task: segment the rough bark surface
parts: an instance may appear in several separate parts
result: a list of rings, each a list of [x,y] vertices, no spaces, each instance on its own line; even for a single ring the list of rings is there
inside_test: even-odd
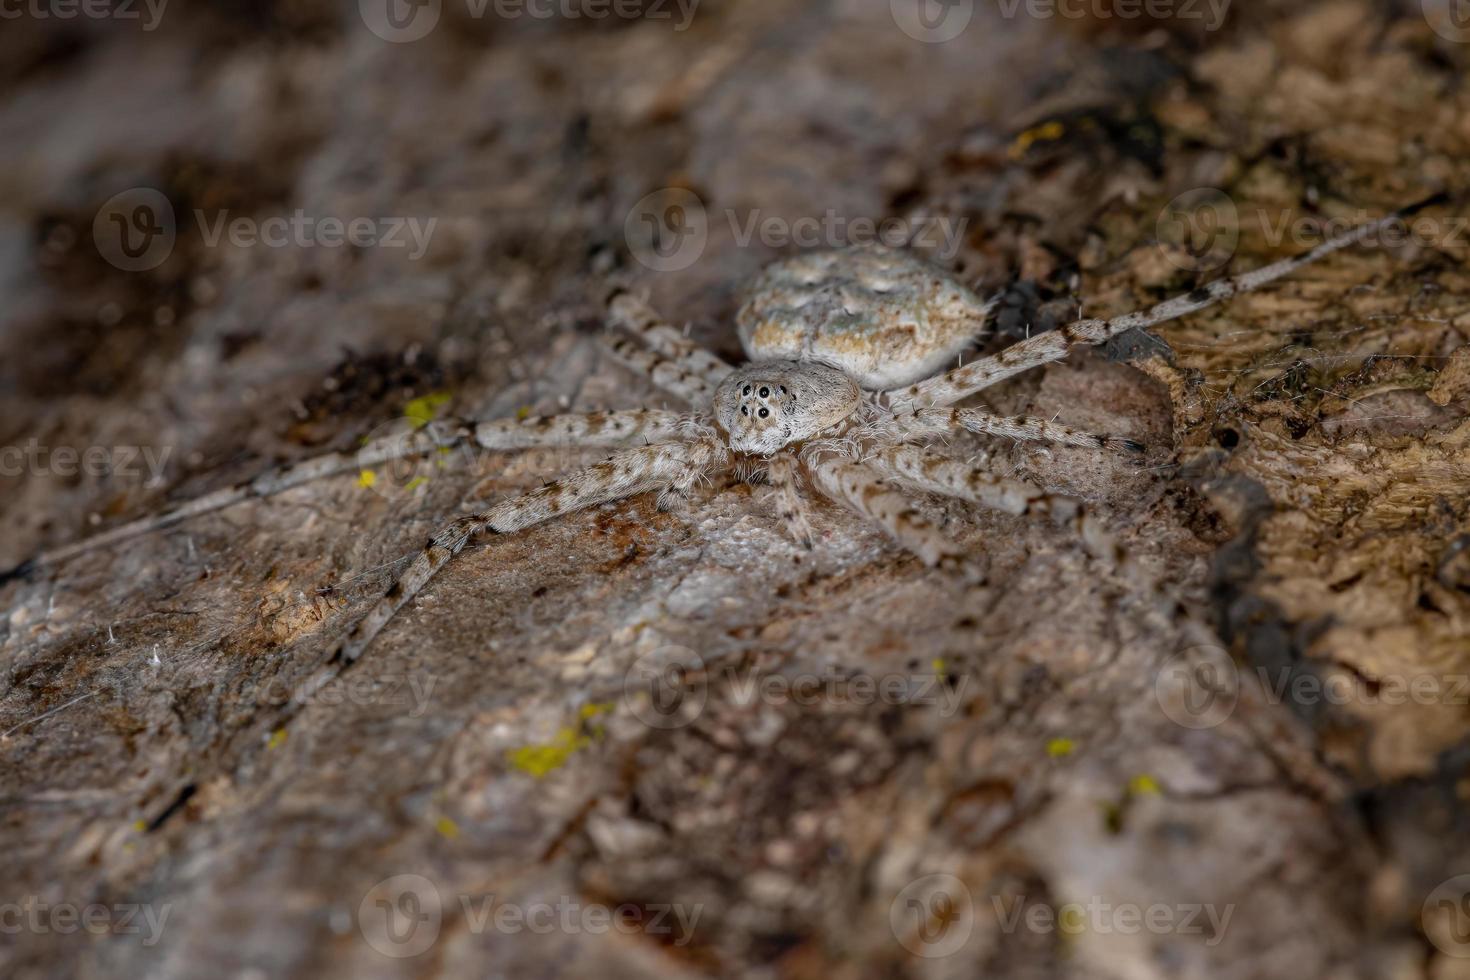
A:
[[[983,587],[930,571],[839,507],[816,506],[812,553],[785,539],[766,486],[710,485],[669,513],[640,497],[467,549],[337,682],[309,696],[303,687],[399,565],[449,518],[538,483],[591,453],[450,454],[400,492],[348,475],[233,508],[0,586],[1,971],[7,976],[217,976],[1470,977],[1458,875],[1470,872],[1470,420],[1470,276],[1462,197],[1428,213],[1420,242],[1348,251],[1270,290],[1006,382],[987,403],[1145,442],[1145,461],[957,436],[951,448],[1093,502],[1129,552],[1121,568],[1089,555],[1068,531],[931,499],[924,505],[990,567]],[[1009,17],[985,4],[953,42],[915,42],[882,3],[703,2],[690,23],[474,17],[452,2],[423,41],[388,45],[352,9],[305,1],[167,10],[158,31],[113,21],[28,20],[0,35],[0,446],[150,448],[164,463],[158,478],[66,476],[54,454],[0,481],[0,565],[324,449],[345,449],[408,412],[494,417],[667,402],[598,352],[597,282],[620,274],[700,341],[737,360],[732,298],[742,278],[793,249],[747,222],[930,216],[963,224],[957,251],[926,251],[1003,306],[987,350],[1084,312],[1114,315],[1312,245],[1312,220],[1364,220],[1443,188],[1470,189],[1470,48],[1437,32],[1416,2],[1240,3],[1218,31],[1194,21]],[[438,218],[426,250],[210,243],[218,217],[263,219],[304,215]],[[135,186],[160,189],[178,215],[177,245],[157,269],[125,273],[98,252],[92,222],[106,200]],[[669,186],[694,191],[708,209],[708,243],[692,266],[658,273],[632,259],[624,222],[643,196]],[[494,912],[541,904],[577,916],[536,930]],[[683,667],[674,711],[640,680],[672,663]],[[1127,928],[1128,907],[1171,916],[1171,928]],[[52,913],[105,906],[95,934]],[[613,909],[638,928],[598,930],[587,909]],[[1201,208],[1198,188],[1218,188],[1229,208]]]

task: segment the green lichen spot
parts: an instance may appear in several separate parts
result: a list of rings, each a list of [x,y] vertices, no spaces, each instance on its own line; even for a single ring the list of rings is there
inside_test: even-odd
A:
[[[433,421],[438,415],[439,411],[450,399],[450,393],[441,391],[432,393],[409,401],[405,407],[404,414],[412,423],[415,428],[421,428]]]
[[[563,766],[575,752],[591,744],[591,739],[570,727],[563,727],[551,742],[527,745],[510,751],[507,756],[512,766],[538,779]]]
[[[590,745],[604,734],[601,726],[586,726],[587,721],[613,710],[614,702],[590,702],[581,706],[578,712],[578,727],[568,726],[561,728],[550,742],[523,746],[507,752],[508,760],[513,767],[538,779],[566,764],[573,754]]]
[[[1141,774],[1134,777],[1130,782],[1128,787],[1130,794],[1137,796],[1152,795],[1159,795],[1161,791],[1159,784],[1154,777],[1146,774]]]

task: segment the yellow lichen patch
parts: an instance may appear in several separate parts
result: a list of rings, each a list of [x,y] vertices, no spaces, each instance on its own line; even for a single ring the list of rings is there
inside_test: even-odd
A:
[[[591,738],[570,727],[563,727],[551,742],[527,745],[508,751],[508,759],[512,766],[538,779],[563,766],[575,752],[591,744]]]
[[[266,745],[266,749],[276,749],[286,742],[288,735],[287,731],[283,728],[274,731],[270,736]]]
[[[1054,758],[1059,758],[1067,756],[1073,753],[1076,747],[1075,742],[1069,738],[1054,738],[1049,741],[1047,745],[1047,751],[1048,755]]]
[[[450,393],[441,391],[432,393],[412,400],[405,405],[404,414],[411,421],[415,428],[421,428],[434,420],[438,415],[439,411],[450,399]]]
[[[435,831],[447,839],[452,840],[456,839],[460,835],[460,830],[456,822],[452,819],[446,816],[440,816],[435,823]]]
[[[357,483],[359,487],[367,489],[376,485],[377,477],[375,471],[368,469],[364,469],[360,471]]]
[[[531,407],[523,405],[518,408],[516,414],[517,420],[524,421],[530,417],[532,413]]]
[[[1053,120],[1031,128],[1019,134],[1008,149],[1008,156],[1013,160],[1019,160],[1037,141],[1053,141],[1058,139],[1066,132],[1061,122]]]
[[[506,756],[512,766],[539,779],[564,765],[574,753],[590,745],[605,734],[600,726],[586,726],[588,721],[612,710],[615,705],[611,702],[590,702],[581,706],[578,712],[578,725],[562,727],[550,742],[526,745],[509,751]]]
[[[1131,779],[1128,786],[1129,794],[1136,796],[1155,796],[1160,794],[1161,790],[1159,785],[1155,778],[1147,774],[1139,774]]]
[[[415,477],[405,485],[405,492],[410,492],[427,483],[427,477],[421,475]]]

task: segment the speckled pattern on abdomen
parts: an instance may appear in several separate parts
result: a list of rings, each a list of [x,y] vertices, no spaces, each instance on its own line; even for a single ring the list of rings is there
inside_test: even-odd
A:
[[[806,253],[770,265],[745,289],[737,315],[738,334],[750,359],[814,361],[836,367],[870,390],[883,390],[904,385],[936,373],[983,331],[989,306],[944,270],[906,253],[875,245],[856,249]]]

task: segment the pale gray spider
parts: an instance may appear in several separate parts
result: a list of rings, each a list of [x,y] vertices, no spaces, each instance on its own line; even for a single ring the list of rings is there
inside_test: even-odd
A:
[[[982,333],[990,306],[945,272],[904,252],[878,247],[809,253],[772,264],[748,286],[737,316],[738,333],[751,363],[735,368],[689,341],[631,292],[617,290],[607,299],[611,323],[642,344],[610,333],[607,344],[614,358],[696,409],[693,414],[644,410],[460,422],[297,463],[45,554],[1,579],[254,497],[268,496],[316,479],[462,443],[499,451],[545,446],[627,447],[594,466],[451,523],[426,543],[410,566],[351,631],[336,655],[350,663],[451,558],[476,536],[515,532],[577,510],[656,490],[662,504],[720,471],[764,472],[786,527],[797,542],[812,547],[802,490],[804,484],[872,521],[929,565],[964,565],[962,552],[912,505],[909,492],[933,493],[1014,514],[1041,514],[1076,520],[1085,539],[1094,531],[1079,503],[1015,480],[1002,479],[924,445],[955,430],[1103,449],[1140,450],[1131,440],[1083,432],[1043,419],[1000,417],[977,409],[947,407],[1012,375],[1061,358],[1076,344],[1100,344],[1131,328],[1149,328],[1266,284],[1369,236],[1429,201],[1260,269],[1209,284],[1145,310],[1107,320],[1084,319],[944,373],[936,373]]]

